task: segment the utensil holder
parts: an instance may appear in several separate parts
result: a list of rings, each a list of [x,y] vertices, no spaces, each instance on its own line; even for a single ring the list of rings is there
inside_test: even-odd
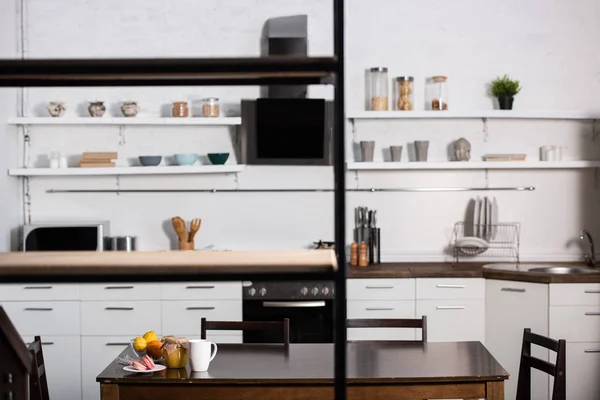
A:
[[[190,242],[187,242],[179,241],[179,250],[186,251],[195,250],[195,245],[194,241]]]
[[[416,141],[414,142],[416,157],[416,161],[419,162],[426,162],[428,158],[428,153],[429,141]]]
[[[374,156],[374,150],[375,142],[373,141],[362,141],[360,142],[361,150],[361,158],[363,162],[373,162]]]
[[[403,146],[390,146],[391,161],[394,162],[400,162],[401,160],[401,158]]]

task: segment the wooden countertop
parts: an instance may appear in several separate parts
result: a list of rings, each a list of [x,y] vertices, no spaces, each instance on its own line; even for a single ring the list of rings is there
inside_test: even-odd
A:
[[[166,370],[151,374],[132,374],[123,370],[123,366],[114,361],[97,377],[97,382],[108,384],[133,384],[148,383],[152,384],[238,385],[293,384],[298,385],[333,384],[334,364],[334,344],[291,344],[287,349],[284,345],[219,344],[217,355],[210,365],[208,372],[192,372],[188,369]],[[356,384],[434,382],[439,383],[497,381],[508,379],[508,374],[480,342],[457,342],[435,343],[407,342],[348,342],[347,347],[347,376],[349,385]],[[128,347],[122,354],[134,354]]]
[[[227,276],[237,276],[237,279],[244,279],[241,275],[255,275],[267,277],[271,275],[289,275],[291,280],[297,274],[310,274],[317,277],[324,274],[332,275],[337,268],[337,261],[333,250],[303,250],[299,251],[169,251],[147,252],[17,252],[0,253],[0,282],[25,282],[46,281],[59,282],[98,281],[102,279],[109,281],[122,280],[192,280],[209,276],[216,279],[234,279]]]
[[[563,275],[512,270],[495,270],[484,268],[484,266],[492,263],[453,263],[449,262],[429,263],[404,263],[387,263],[366,267],[349,267],[348,278],[480,278],[531,282],[538,283],[600,283],[600,269],[597,273],[579,274],[567,274]],[[550,263],[546,262],[542,264],[563,265],[581,265],[580,263],[570,262],[558,262]]]

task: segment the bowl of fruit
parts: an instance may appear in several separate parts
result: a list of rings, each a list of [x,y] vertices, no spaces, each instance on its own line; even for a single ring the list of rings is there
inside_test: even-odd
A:
[[[150,331],[141,336],[135,338],[131,340],[131,346],[136,355],[141,358],[146,355],[150,357],[154,360],[159,360],[163,358],[163,342],[159,340],[157,335],[155,331]]]

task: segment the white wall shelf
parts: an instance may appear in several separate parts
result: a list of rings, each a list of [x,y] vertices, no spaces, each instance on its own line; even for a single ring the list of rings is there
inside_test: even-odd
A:
[[[87,117],[72,118],[68,117],[60,117],[56,118],[48,117],[22,117],[18,118],[12,118],[8,120],[8,125],[141,125],[152,126],[156,125],[183,126],[232,126],[241,125],[241,117],[234,117],[206,118],[201,117],[179,118],[170,117],[156,118],[132,117],[133,118],[119,117],[101,117],[97,118]]]
[[[224,165],[177,166],[137,167],[92,168],[83,168],[75,167],[62,169],[44,168],[25,168],[9,169],[8,174],[12,176],[110,176],[135,175],[168,175],[191,174],[204,174],[235,173],[245,171],[246,165],[240,164]]]
[[[600,161],[563,161],[557,162],[523,161],[491,162],[476,161],[474,162],[347,162],[347,170],[356,171],[363,171],[402,170],[473,170],[496,169],[573,169],[600,168]]]
[[[346,118],[356,120],[395,119],[477,119],[481,118],[498,119],[552,119],[575,120],[587,120],[600,119],[600,111],[529,111],[507,110],[483,110],[479,111],[362,111],[348,114]]]

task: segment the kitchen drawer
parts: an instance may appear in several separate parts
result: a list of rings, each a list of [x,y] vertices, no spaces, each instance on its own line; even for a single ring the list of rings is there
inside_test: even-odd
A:
[[[49,394],[51,399],[69,400],[81,400],[81,375],[77,372],[81,370],[81,342],[79,336],[41,336],[42,347],[49,388]],[[21,338],[28,345],[34,340],[34,336],[26,336]]]
[[[415,296],[415,279],[349,279],[347,282],[347,300],[414,300]]]
[[[176,301],[162,301],[162,332],[167,335],[200,336],[201,317],[208,320],[237,321],[242,321],[242,302],[235,300],[192,301],[190,300],[180,300]]]
[[[550,306],[557,305],[563,305],[567,306],[576,305],[581,305],[600,306],[600,283],[582,284],[550,284]]]
[[[386,341],[409,340],[415,340],[417,336],[417,329],[409,328],[351,328],[347,330],[347,340],[352,341]]]
[[[107,283],[105,284],[81,284],[81,299],[84,301],[121,300],[160,300],[161,292],[161,284],[140,284],[118,283]]]
[[[481,278],[418,278],[416,281],[416,299],[485,299],[485,280]]]
[[[242,287],[241,282],[189,282],[187,283],[167,283],[161,285],[162,293],[162,299],[167,300],[237,300],[241,301],[242,297]]]
[[[549,308],[549,336],[555,339],[564,339],[568,342],[600,342],[600,306],[555,306]]]
[[[415,300],[374,300],[370,301],[347,301],[347,319],[390,319],[413,318],[415,317]]]
[[[81,330],[83,336],[118,335],[127,335],[131,338],[143,335],[146,331],[154,330],[158,332],[161,322],[161,305],[160,301],[108,301],[96,302],[89,301],[81,303],[82,319]]]
[[[83,350],[83,356],[81,364],[82,400],[100,400],[100,385],[96,381],[96,377],[124,350],[128,347],[131,337],[127,336],[119,336],[97,337],[81,337],[81,347]]]
[[[75,284],[57,284],[52,283],[48,284],[4,284],[0,285],[0,301],[47,301],[70,300],[79,300],[79,285]]]
[[[62,301],[58,302],[6,302],[0,303],[17,329],[20,335],[38,335],[42,336],[47,335],[76,336],[80,334],[80,303],[77,301]]]
[[[597,399],[600,393],[600,363],[600,343],[567,343],[566,350],[566,378],[567,394],[566,398],[570,400],[584,400]],[[556,358],[555,353],[552,352],[551,362],[555,362]]]
[[[418,300],[416,303],[416,314],[418,318],[423,315],[427,316],[428,336],[428,341],[432,342],[441,341],[485,341],[485,300]]]

